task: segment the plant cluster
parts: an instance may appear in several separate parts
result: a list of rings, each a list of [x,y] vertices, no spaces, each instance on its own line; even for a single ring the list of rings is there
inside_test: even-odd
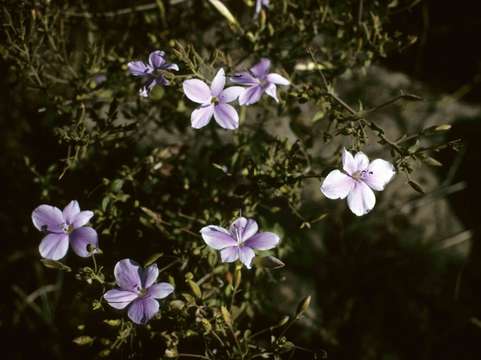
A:
[[[423,188],[411,178],[417,166],[439,164],[434,155],[444,148],[456,148],[459,142],[446,142],[443,135],[450,125],[432,126],[393,140],[372,116],[395,102],[421,101],[420,97],[402,91],[390,101],[365,108],[362,97],[354,107],[335,91],[346,72],[364,72],[374,61],[413,43],[416,38],[385,30],[391,12],[410,6],[410,1],[247,0],[243,1],[159,0],[153,3],[66,1],[59,3],[44,0],[2,4],[4,42],[0,50],[13,85],[12,108],[26,106],[33,115],[24,122],[42,130],[43,141],[27,150],[14,138],[5,147],[18,155],[38,188],[35,203],[68,204],[64,209],[42,204],[32,211],[33,225],[45,235],[38,248],[44,265],[62,274],[62,296],[69,304],[57,311],[70,314],[63,328],[69,329],[74,343],[99,357],[135,357],[223,359],[296,358],[325,358],[326,351],[293,342],[289,331],[309,310],[311,294],[295,294],[298,305],[287,314],[279,309],[270,294],[275,286],[290,285],[283,272],[300,246],[308,251],[303,243],[321,223],[332,227],[340,216],[324,198],[347,199],[349,209],[357,216],[371,216],[376,212],[374,191],[381,191],[396,176],[422,194]],[[362,150],[369,144],[379,144],[385,158],[370,162]],[[303,199],[305,183],[319,179],[317,199]],[[69,247],[83,259],[66,257]],[[82,212],[74,197],[91,210]],[[347,217],[360,224],[365,218]]]

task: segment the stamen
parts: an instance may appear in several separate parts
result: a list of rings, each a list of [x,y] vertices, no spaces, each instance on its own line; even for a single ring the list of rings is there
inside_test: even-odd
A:
[[[71,234],[73,232],[74,228],[72,224],[69,224],[65,223],[64,226],[64,232],[68,234]]]

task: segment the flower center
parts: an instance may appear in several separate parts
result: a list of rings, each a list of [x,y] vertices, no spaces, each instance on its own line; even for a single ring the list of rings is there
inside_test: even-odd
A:
[[[72,224],[65,224],[64,228],[64,232],[67,234],[71,234],[73,232],[74,228]]]
[[[362,170],[363,171],[358,171],[354,172],[351,176],[354,180],[358,181],[365,180],[365,179],[368,175],[372,175],[373,173],[372,171]]]
[[[147,294],[147,289],[143,288],[139,289],[139,296],[141,297],[145,297]]]
[[[94,245],[89,243],[88,245],[87,243],[87,248],[86,246],[88,252],[91,254],[98,251],[96,251],[97,249]]]
[[[242,239],[241,230],[238,226],[234,226],[233,236],[237,242],[240,247],[242,245],[241,242]]]
[[[220,102],[219,101],[218,97],[213,96],[211,100],[211,103],[215,105],[216,105]]]

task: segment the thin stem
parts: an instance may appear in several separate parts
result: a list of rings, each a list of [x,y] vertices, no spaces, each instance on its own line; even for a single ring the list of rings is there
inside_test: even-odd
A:
[[[402,94],[400,95],[395,97],[383,103],[365,111],[364,110],[364,114],[366,114],[374,112],[380,109],[390,105],[400,100],[423,101],[423,98],[413,94]]]
[[[229,327],[230,330],[234,339],[236,346],[237,347],[242,359],[244,358],[244,354],[243,352],[239,341],[232,326],[232,324],[230,324]]]
[[[250,339],[258,336],[268,331],[272,331],[273,330],[281,327],[285,325],[286,324],[283,324],[279,325],[275,325],[262,329],[255,333],[250,335],[248,338]]]
[[[318,174],[314,174],[312,175],[301,175],[294,178],[294,180],[301,180],[313,178],[318,178],[318,179],[323,177],[322,175]]]
[[[234,287],[230,303],[230,311],[232,311],[232,308],[234,304],[235,296],[237,292],[237,287]]]
[[[350,106],[334,93],[331,91],[330,91],[326,94],[328,95],[339,103],[339,105],[340,105],[350,113],[353,115],[355,115],[358,113],[350,107]]]
[[[179,262],[181,262],[181,260],[179,259],[177,259],[173,261],[167,265],[160,269],[159,268],[159,273],[161,273],[174,265]]]
[[[131,14],[136,12],[140,12],[152,10],[158,7],[157,1],[154,3],[147,4],[125,8],[114,11],[110,11],[98,13],[94,13],[84,12],[79,13],[70,11],[64,14],[71,17],[80,17],[89,19],[96,17],[114,17],[118,16]],[[179,3],[186,1],[184,0],[170,0],[170,5],[175,5]]]
[[[358,17],[357,21],[358,25],[361,25],[362,21],[363,13],[363,0],[359,0],[358,13]]]
[[[284,336],[287,331],[300,317],[300,315],[297,315],[296,317],[291,320],[281,332],[277,338],[276,342],[277,342]]]
[[[94,267],[94,271],[96,275],[98,271],[98,268],[97,263],[95,258],[95,254],[92,253],[92,259]]]
[[[265,358],[265,356],[275,355],[273,354],[275,353],[269,352],[263,352],[265,353],[260,353],[253,356],[252,357],[251,359],[259,358],[260,357]]]
[[[199,285],[200,285],[206,281],[214,275],[214,272],[210,272],[212,273],[209,273],[205,275],[196,282],[198,286]]]
[[[358,113],[355,111],[345,102],[338,96],[335,94],[329,86],[324,74],[320,69],[319,72],[321,75],[322,80],[328,96],[329,96],[335,100],[343,107],[349,112],[353,115],[354,115]]]
[[[222,346],[223,347],[225,348],[225,344],[219,336],[215,331],[210,332],[212,333],[217,340]]]
[[[196,354],[182,353],[178,353],[177,357],[179,358],[183,357],[194,358],[203,359],[212,360],[208,357],[203,355]]]

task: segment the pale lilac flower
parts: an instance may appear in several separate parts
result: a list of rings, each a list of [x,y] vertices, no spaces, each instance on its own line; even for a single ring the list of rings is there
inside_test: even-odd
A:
[[[256,0],[255,11],[255,16],[256,18],[259,14],[261,10],[262,6],[266,7],[266,9],[269,5],[269,0]]]
[[[97,251],[98,245],[98,237],[97,233],[93,228],[85,226],[94,215],[93,211],[81,211],[78,202],[73,200],[62,211],[56,207],[48,205],[39,205],[32,213],[32,220],[35,227],[39,230],[47,234],[40,243],[39,250],[41,256],[47,259],[56,260],[63,258],[66,254],[70,243],[75,253],[82,257],[88,257]]]
[[[248,71],[235,74],[231,79],[232,82],[247,86],[247,88],[239,95],[239,105],[250,105],[259,101],[264,93],[265,93],[271,97],[277,102],[279,101],[277,97],[277,89],[276,85],[284,85],[286,86],[290,84],[289,80],[276,73],[268,73],[271,63],[270,59],[263,58]]]
[[[380,158],[370,162],[367,156],[363,153],[359,152],[353,157],[351,153],[343,148],[342,159],[344,173],[339,170],[332,170],[324,180],[321,186],[321,191],[328,199],[343,199],[347,197],[348,206],[353,213],[358,216],[365,215],[374,208],[376,200],[373,190],[378,191],[384,190],[385,185],[390,182],[395,173],[394,165]]]
[[[147,97],[152,89],[157,85],[161,85],[165,86],[169,84],[169,82],[164,76],[164,72],[168,70],[178,71],[179,69],[178,65],[169,63],[165,60],[165,52],[157,50],[149,54],[149,62],[145,63],[141,61],[133,61],[128,63],[129,72],[134,76],[145,78],[146,81],[144,85],[139,91],[139,96]]]
[[[210,225],[205,227],[200,230],[203,239],[207,245],[216,250],[220,250],[222,262],[233,262],[239,259],[246,267],[250,269],[252,260],[255,256],[254,250],[268,250],[277,246],[280,240],[276,234],[269,232],[258,232],[258,224],[252,219],[248,219],[241,217],[233,222],[228,230],[218,226]]]
[[[118,288],[107,291],[103,296],[110,306],[116,309],[123,309],[128,307],[128,316],[135,324],[146,324],[159,310],[159,302],[155,299],[162,299],[168,296],[174,291],[174,287],[170,284],[165,282],[155,283],[159,274],[159,271],[156,264],[151,265],[143,270],[136,262],[129,259],[124,259],[117,262],[114,269],[114,274]]]
[[[192,79],[184,81],[183,88],[185,95],[192,101],[202,105],[192,112],[191,117],[191,123],[193,128],[198,129],[207,125],[213,116],[218,124],[222,127],[230,130],[238,128],[239,124],[239,117],[237,112],[234,107],[228,104],[236,100],[244,89],[238,86],[235,86],[224,89],[226,80],[224,70],[221,68],[213,79],[210,87],[204,82],[198,79]]]

